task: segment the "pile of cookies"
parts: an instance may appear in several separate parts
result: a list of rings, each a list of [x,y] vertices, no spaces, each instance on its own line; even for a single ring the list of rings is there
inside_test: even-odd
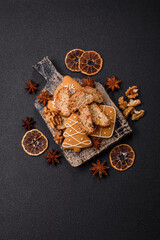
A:
[[[103,109],[100,105],[103,101],[103,97],[101,93],[95,88],[88,86],[83,87],[76,81],[69,76],[65,76],[62,83],[59,85],[54,94],[54,99],[49,101],[47,107],[44,107],[43,112],[43,116],[53,130],[56,128],[58,130],[55,134],[55,139],[56,143],[61,144],[63,148],[68,149],[74,149],[75,152],[79,152],[83,148],[90,147],[92,144],[92,142],[88,135],[92,135],[97,127],[105,128],[109,128],[112,122],[110,117],[101,109]],[[62,142],[63,137],[66,139]],[[114,127],[112,124],[112,131]]]

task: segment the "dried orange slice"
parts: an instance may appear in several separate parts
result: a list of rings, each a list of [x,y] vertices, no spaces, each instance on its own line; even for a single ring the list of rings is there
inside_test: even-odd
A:
[[[68,69],[74,72],[80,72],[79,65],[79,60],[82,54],[83,52],[84,54],[84,51],[80,49],[74,49],[70,51],[66,54],[65,60],[65,64]]]
[[[82,73],[83,73],[87,75],[94,75],[98,73],[101,69],[102,67],[103,61],[101,57],[97,52],[93,51],[88,51],[84,52],[81,56],[79,60],[79,67]]]
[[[44,135],[42,132],[37,129],[33,129],[31,130],[26,132],[22,139],[21,144],[22,146],[24,151],[28,154],[34,156],[38,156],[40,155],[47,149],[48,145],[48,140]]]
[[[133,165],[135,158],[135,153],[131,147],[132,146],[130,146],[126,144],[121,144],[116,146],[111,150],[111,151],[109,155],[110,162],[112,167],[117,170],[120,171],[124,171],[131,167]]]

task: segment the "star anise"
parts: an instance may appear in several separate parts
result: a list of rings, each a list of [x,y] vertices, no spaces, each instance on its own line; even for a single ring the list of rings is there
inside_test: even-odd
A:
[[[94,148],[98,150],[99,149],[101,144],[102,138],[96,138],[92,140],[93,146]]]
[[[37,122],[32,119],[34,118],[29,117],[28,116],[26,120],[22,120],[23,123],[25,123],[21,126],[28,130],[30,130],[35,127],[33,125]]]
[[[52,148],[49,153],[49,151],[47,151],[47,155],[45,156],[44,156],[47,160],[47,164],[51,163],[52,162],[53,167],[55,162],[57,163],[61,163],[60,162],[58,158],[62,156],[56,152],[58,151],[56,149],[55,152]]]
[[[83,87],[87,86],[94,87],[97,85],[94,83],[95,79],[90,79],[89,75],[87,78],[88,79],[82,79],[83,83],[82,85]]]
[[[99,177],[102,178],[102,174],[107,175],[108,175],[106,171],[106,169],[110,169],[109,168],[108,166],[104,166],[104,165],[106,161],[103,161],[102,163],[98,160],[97,159],[97,164],[93,163],[92,162],[93,167],[88,170],[94,171],[93,175],[97,175],[95,174],[99,173]]]
[[[46,92],[40,91],[42,93],[36,97],[39,98],[38,103],[42,103],[44,107],[48,101],[53,99],[52,98],[53,95],[48,93],[48,90],[44,91]]]
[[[107,82],[104,84],[108,86],[107,89],[109,90],[110,88],[113,92],[117,87],[117,89],[121,88],[119,86],[119,83],[121,83],[121,80],[117,80],[116,81],[115,76],[110,77],[112,78],[107,78]]]
[[[34,93],[35,95],[35,93],[38,89],[39,83],[35,83],[30,80],[29,81],[28,83],[25,83],[26,85],[25,89],[29,92],[27,93]]]

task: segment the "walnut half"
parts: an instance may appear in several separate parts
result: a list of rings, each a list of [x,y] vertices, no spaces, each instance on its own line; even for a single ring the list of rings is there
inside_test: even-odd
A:
[[[134,109],[134,107],[127,107],[123,112],[124,117],[127,119],[130,113],[132,114],[132,112]]]
[[[142,110],[138,111],[134,110],[132,116],[131,120],[132,118],[133,122],[134,120],[138,120],[142,117],[143,117],[145,112],[143,111],[145,110]]]
[[[125,110],[127,107],[127,102],[125,101],[123,96],[121,97],[119,97],[118,102],[119,108],[123,110]]]
[[[49,124],[52,129],[55,129],[56,127],[61,125],[62,123],[62,119],[61,117],[57,112],[51,111],[46,107],[44,107],[43,112],[43,116]]]
[[[128,108],[129,106],[134,107],[135,107],[141,104],[141,100],[139,99],[135,99],[137,100],[130,99],[129,103],[127,104]]]
[[[138,95],[138,87],[136,86],[131,86],[133,87],[129,87],[125,93],[128,98],[131,99],[135,99]]]
[[[62,130],[57,130],[54,135],[54,139],[57,144],[62,144],[63,139],[63,135],[61,134],[63,134]]]

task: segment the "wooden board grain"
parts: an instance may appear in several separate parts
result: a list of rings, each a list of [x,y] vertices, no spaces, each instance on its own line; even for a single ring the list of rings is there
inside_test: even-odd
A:
[[[107,105],[113,106],[116,110],[116,123],[114,132],[112,137],[108,139],[103,139],[100,148],[97,150],[92,147],[83,149],[80,153],[76,153],[72,150],[68,150],[64,149],[60,146],[60,147],[63,151],[63,153],[68,162],[73,166],[76,167],[80,165],[93,157],[94,157],[114,144],[132,132],[132,131],[127,121],[124,117],[120,111],[112,101],[102,85],[100,83],[96,82],[96,89],[102,93],[104,100],[104,104]],[[48,57],[44,57],[40,62],[33,66],[37,71],[39,73],[44,77],[47,82],[43,90],[47,90],[52,94],[54,94],[54,92],[63,79],[63,77],[56,69]],[[38,104],[38,100],[37,98],[34,104],[36,108],[46,123],[48,127],[52,134],[53,135],[55,131],[49,125],[46,121],[42,114],[43,108],[42,104]],[[81,83],[81,80],[78,78],[73,78],[77,81]]]

